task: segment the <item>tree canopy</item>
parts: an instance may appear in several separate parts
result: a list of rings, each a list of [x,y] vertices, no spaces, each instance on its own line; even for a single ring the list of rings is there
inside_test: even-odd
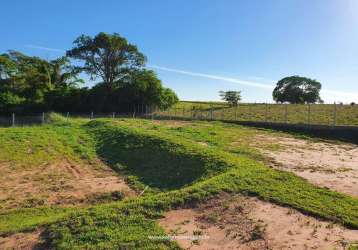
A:
[[[287,102],[296,104],[305,103],[311,103],[322,102],[319,93],[321,89],[321,83],[315,80],[309,78],[297,76],[289,76],[291,77],[286,77],[277,82],[277,84],[273,92],[273,99],[277,102],[282,102],[280,103]]]
[[[146,57],[140,52],[135,45],[130,44],[127,40],[116,33],[112,34],[107,34],[102,32],[94,37],[83,35],[79,36],[74,42],[74,47],[65,54],[70,57],[84,62],[84,64],[78,68],[84,71],[90,75],[92,79],[96,79],[97,77],[101,77],[104,83],[110,87],[113,87],[114,83],[129,74],[129,71],[145,65]]]
[[[241,91],[221,91],[219,92],[221,99],[229,103],[230,105],[237,106],[239,101],[241,100]]]
[[[179,100],[172,90],[163,87],[162,82],[153,71],[144,68],[145,56],[138,51],[137,47],[128,43],[126,39],[116,34],[111,35],[104,33],[100,33],[93,38],[82,35],[74,41],[75,47],[68,51],[66,56],[49,61],[36,57],[29,56],[17,51],[11,51],[0,55],[0,113],[21,112],[28,113],[51,110],[62,112],[87,112],[91,111],[104,112],[127,112],[133,110],[133,105],[142,105],[155,106],[161,108],[168,108]],[[82,72],[88,73],[93,80],[99,77],[103,81],[99,81],[93,88],[81,87],[84,82],[78,75]],[[71,58],[83,60],[83,65],[72,64]]]

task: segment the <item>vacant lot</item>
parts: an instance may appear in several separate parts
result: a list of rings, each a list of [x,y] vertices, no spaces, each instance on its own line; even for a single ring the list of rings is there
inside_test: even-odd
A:
[[[176,249],[190,247],[194,249],[335,249],[353,248],[358,239],[358,201],[356,193],[357,149],[356,145],[334,142],[216,122],[153,121],[134,119],[102,119],[94,120],[76,119],[67,121],[55,115],[52,124],[34,127],[0,129],[0,158],[2,175],[0,223],[0,248],[23,247],[65,249],[119,249],[125,247],[132,249]],[[168,236],[184,236],[169,241]]]

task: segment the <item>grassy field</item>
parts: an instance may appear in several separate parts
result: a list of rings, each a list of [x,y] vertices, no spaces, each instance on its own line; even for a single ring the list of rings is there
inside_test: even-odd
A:
[[[313,124],[332,125],[334,124],[339,125],[358,126],[358,105],[350,106],[352,105],[316,104],[309,105],[291,104],[278,104],[242,103],[237,106],[239,107],[233,107],[221,102],[180,102],[169,110],[158,112],[158,114],[175,117],[199,118],[206,119],[228,120],[253,121],[283,122],[301,124]],[[336,109],[336,117],[334,114]]]
[[[9,162],[16,168],[36,167],[44,162],[55,161],[64,157],[74,162],[84,162],[94,164],[100,160],[125,177],[128,184],[138,193],[145,191],[141,196],[100,204],[85,206],[35,206],[31,208],[19,208],[0,212],[0,234],[7,234],[43,228],[47,246],[57,249],[116,249],[127,246],[131,249],[179,249],[178,245],[171,241],[152,241],[149,236],[166,235],[157,222],[164,212],[179,207],[187,207],[214,197],[223,192],[238,193],[296,209],[310,215],[358,229],[358,199],[314,185],[291,173],[275,170],[265,166],[265,160],[256,148],[250,145],[253,136],[258,132],[254,129],[217,122],[195,122],[188,126],[162,123],[137,119],[100,119],[96,120],[74,119],[67,121],[56,115],[52,123],[44,126],[20,128],[0,128],[0,162]],[[273,142],[261,146],[271,150],[276,150],[278,146]],[[268,134],[277,132],[263,131]]]

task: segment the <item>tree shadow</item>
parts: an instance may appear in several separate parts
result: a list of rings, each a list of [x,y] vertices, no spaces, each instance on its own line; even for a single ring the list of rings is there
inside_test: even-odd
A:
[[[85,125],[89,132],[95,136],[97,144],[96,147],[97,154],[112,168],[128,176],[134,176],[142,183],[152,188],[158,188],[162,190],[170,190],[179,188],[194,182],[206,174],[206,162],[197,154],[188,152],[183,147],[159,138],[147,135],[141,135],[125,129],[97,121],[93,121]]]

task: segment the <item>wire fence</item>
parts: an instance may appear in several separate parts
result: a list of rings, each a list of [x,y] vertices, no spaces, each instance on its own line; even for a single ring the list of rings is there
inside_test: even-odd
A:
[[[358,126],[358,105],[324,104],[308,104],[304,105],[288,104],[240,104],[236,106],[205,104],[191,106],[187,105],[178,106],[167,110],[159,110],[154,107],[140,105],[134,106],[132,111],[124,112],[109,112],[105,113],[95,112],[70,113],[70,112],[61,113],[62,116],[68,118],[83,118],[87,119],[108,118],[133,118],[156,119],[174,119],[199,120],[245,121],[275,123],[340,126]],[[37,125],[47,123],[48,113],[43,113],[28,115],[13,114],[4,116],[0,116],[0,126],[4,127],[15,126]]]
[[[280,104],[250,103],[240,104],[236,106],[230,106],[219,104],[202,103],[190,106],[184,105],[167,110],[157,112],[157,116],[163,116],[171,118],[203,119],[208,120],[246,121],[259,122],[269,122],[295,124],[320,125],[341,126],[358,126],[358,105],[328,104]]]

